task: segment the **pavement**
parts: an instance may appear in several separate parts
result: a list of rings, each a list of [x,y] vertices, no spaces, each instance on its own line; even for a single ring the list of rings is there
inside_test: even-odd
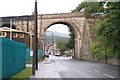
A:
[[[69,78],[79,78],[77,79],[81,78],[85,78],[87,79],[91,78],[91,80],[99,80],[95,78],[104,78],[104,80],[119,80],[115,78],[118,78],[118,67],[116,66],[109,65],[101,63],[91,62],[89,61],[75,60],[70,57],[62,57],[50,56],[47,60],[47,57],[43,62],[39,62],[38,67],[40,69],[36,70],[36,71],[35,75],[30,76],[30,80],[35,79],[43,79],[47,78],[45,79],[49,78],[49,79],[51,78],[53,80],[54,77],[54,79]],[[83,80],[85,79],[80,79]],[[30,66],[29,64],[28,66]],[[108,78],[110,79],[107,79]]]
[[[29,78],[61,78],[58,71],[57,72],[56,65],[54,65],[54,61],[50,59],[46,58],[43,62],[39,62],[38,67],[38,71],[37,69],[35,74],[37,75],[33,76],[33,75]]]

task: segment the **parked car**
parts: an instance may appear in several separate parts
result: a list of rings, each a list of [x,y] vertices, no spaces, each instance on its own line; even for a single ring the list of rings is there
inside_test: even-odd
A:
[[[50,53],[49,52],[45,52],[44,56],[45,54],[45,57],[49,58]]]
[[[55,56],[60,56],[60,52],[56,53],[55,52]]]

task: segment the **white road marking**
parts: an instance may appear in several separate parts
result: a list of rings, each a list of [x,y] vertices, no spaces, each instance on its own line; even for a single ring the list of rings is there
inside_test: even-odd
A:
[[[106,77],[114,78],[114,77],[107,74],[103,73],[103,75],[108,76]]]
[[[101,73],[101,72],[97,70],[93,70],[94,72]]]
[[[103,75],[111,78],[115,78],[113,76],[103,73],[102,72]],[[94,72],[101,73],[101,72],[97,70],[93,70]]]

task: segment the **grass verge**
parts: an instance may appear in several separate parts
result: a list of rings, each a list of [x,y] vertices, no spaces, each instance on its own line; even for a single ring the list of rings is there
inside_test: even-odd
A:
[[[25,67],[27,68],[23,70],[17,74],[11,77],[10,80],[15,80],[16,79],[21,80],[19,79],[24,80],[29,80],[27,79],[31,76],[32,68],[30,67]]]

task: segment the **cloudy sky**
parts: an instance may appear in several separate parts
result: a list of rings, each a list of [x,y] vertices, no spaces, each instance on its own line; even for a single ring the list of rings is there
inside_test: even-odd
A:
[[[0,0],[0,16],[9,16],[24,15],[28,15],[32,14],[32,13],[34,10],[34,1],[36,0]],[[40,14],[44,14],[59,13],[64,13],[71,12],[71,10],[75,9],[77,5],[81,3],[81,1],[84,1],[82,0],[37,0],[38,2],[38,13]]]
[[[0,17],[7,16],[16,16],[27,15],[31,15],[34,10],[34,4],[35,0],[0,0]],[[71,10],[75,9],[77,5],[81,3],[81,2],[85,0],[37,0],[38,2],[38,13],[41,14],[45,14],[60,13],[67,13],[71,12]],[[65,30],[68,30],[67,27],[65,27],[64,25],[53,25],[49,30],[54,31],[56,30],[57,31],[65,33],[67,33],[69,32]],[[57,30],[56,26],[59,28]],[[64,29],[63,28],[62,26],[63,26],[64,26]]]

